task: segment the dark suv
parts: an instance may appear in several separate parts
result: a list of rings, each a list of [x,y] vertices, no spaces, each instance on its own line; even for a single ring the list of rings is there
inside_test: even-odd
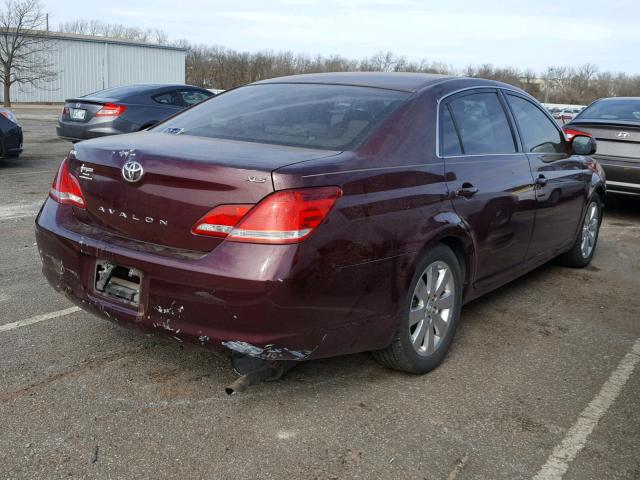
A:
[[[77,141],[96,137],[133,132],[143,130],[188,107],[214,96],[212,92],[201,88],[185,85],[165,85],[137,84],[108,89],[93,93],[66,101],[58,121],[57,130],[58,136],[71,141]]]
[[[124,325],[216,349],[266,360],[303,360],[371,350],[382,364],[408,372],[423,373],[437,366],[451,345],[462,305],[557,257],[574,268],[587,266],[595,252],[605,190],[602,168],[588,156],[596,150],[593,137],[578,134],[568,141],[552,118],[529,94],[505,84],[487,80],[414,74],[345,73],[282,77],[231,90],[143,132],[78,143],[61,165],[50,194],[36,220],[36,235],[44,273],[51,284],[82,308]]]

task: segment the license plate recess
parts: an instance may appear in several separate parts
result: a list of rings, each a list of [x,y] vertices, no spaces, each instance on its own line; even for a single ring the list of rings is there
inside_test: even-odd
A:
[[[96,292],[100,294],[134,306],[139,306],[140,300],[140,292],[143,276],[140,270],[115,264],[104,260],[97,260],[95,270],[95,281],[94,288]]]

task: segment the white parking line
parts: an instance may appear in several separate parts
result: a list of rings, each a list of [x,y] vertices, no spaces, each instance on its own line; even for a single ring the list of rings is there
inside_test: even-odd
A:
[[[80,307],[71,307],[66,309],[39,315],[23,320],[11,323],[0,325],[0,332],[8,331],[11,330],[30,325],[51,319],[71,314],[80,311]]]
[[[554,448],[546,463],[536,475],[533,480],[560,480],[567,471],[570,463],[584,447],[588,437],[619,395],[632,374],[636,366],[640,361],[640,339],[637,339],[630,352],[626,354],[602,387],[600,391],[582,412],[575,423],[568,431],[562,442]]]
[[[33,216],[37,215],[38,211],[44,201],[42,200],[28,204],[17,204],[0,206],[0,220],[8,220],[13,219]]]

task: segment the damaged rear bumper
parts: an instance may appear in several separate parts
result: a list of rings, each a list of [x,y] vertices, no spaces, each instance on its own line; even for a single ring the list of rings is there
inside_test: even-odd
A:
[[[395,315],[388,298],[381,302],[383,296],[393,290],[386,284],[390,277],[383,262],[375,262],[359,266],[357,275],[324,265],[320,256],[315,264],[301,264],[296,255],[297,245],[264,245],[257,249],[253,245],[249,256],[244,243],[223,242],[211,252],[184,252],[125,239],[79,222],[75,217],[72,208],[47,200],[36,221],[36,237],[45,276],[51,285],[83,309],[128,327],[159,334],[180,342],[188,342],[222,352],[232,351],[269,360],[303,360],[378,349],[387,345],[395,328]],[[142,272],[139,304],[133,305],[103,295],[95,289],[96,261],[107,261]],[[371,284],[368,289],[352,289],[354,278]]]

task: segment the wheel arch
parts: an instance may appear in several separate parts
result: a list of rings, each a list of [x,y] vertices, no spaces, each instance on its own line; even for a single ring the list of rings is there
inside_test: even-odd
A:
[[[450,248],[458,258],[464,278],[463,295],[463,301],[468,295],[472,287],[475,275],[476,257],[476,252],[475,243],[470,230],[462,219],[455,214],[448,219],[455,220],[448,223],[434,234],[426,243],[423,249],[423,254],[438,244],[442,244]]]
[[[598,195],[603,206],[605,203],[606,195],[606,191],[603,185],[599,185],[595,187],[595,188],[592,195]]]

